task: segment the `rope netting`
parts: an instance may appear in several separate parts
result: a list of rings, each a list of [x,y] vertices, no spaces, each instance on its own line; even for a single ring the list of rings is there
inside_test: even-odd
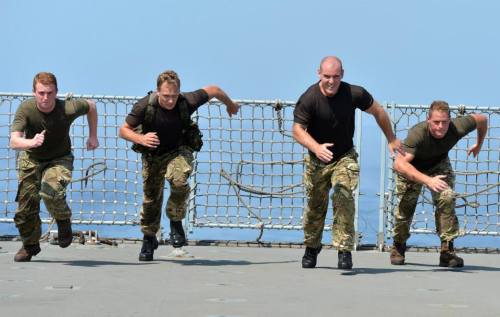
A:
[[[203,134],[204,146],[196,155],[194,171],[190,181],[192,189],[188,205],[189,223],[196,227],[245,228],[264,229],[301,229],[305,196],[303,188],[303,162],[305,151],[291,136],[294,104],[290,102],[268,101],[248,101],[242,100],[239,114],[229,119],[225,106],[216,101],[202,107],[193,115],[193,119],[198,121]],[[86,95],[73,98],[90,98],[96,101],[99,117],[98,135],[101,147],[92,152],[85,151],[85,143],[88,136],[88,128],[85,116],[78,118],[71,128],[72,145],[75,158],[72,184],[68,187],[68,201],[73,212],[73,223],[88,224],[132,225],[138,224],[142,198],[141,162],[138,154],[130,150],[130,144],[117,136],[118,129],[138,97],[102,96]],[[0,222],[12,222],[17,205],[14,201],[17,189],[16,152],[8,147],[10,126],[17,108],[23,100],[30,98],[32,94],[0,94],[0,122],[1,126],[0,147],[2,160],[0,174],[5,184],[0,191]],[[44,222],[50,222],[50,217],[42,202],[40,215]],[[332,218],[330,213],[326,230],[331,229]]]
[[[499,188],[500,180],[500,108],[492,108],[465,106],[451,107],[451,116],[454,117],[466,115],[470,113],[482,113],[488,117],[488,133],[485,139],[480,153],[477,158],[467,155],[467,149],[476,143],[477,137],[476,130],[470,133],[460,141],[449,153],[450,161],[456,175],[455,194],[456,198],[456,211],[459,221],[461,235],[483,235],[500,236],[500,214],[499,210],[500,198]],[[408,129],[417,123],[426,120],[428,106],[417,106],[391,105],[388,110],[391,111],[395,129],[399,138],[403,139],[407,136]],[[434,219],[434,208],[430,191],[424,186],[418,201],[411,228],[412,233],[434,234],[436,229]],[[386,238],[390,238],[392,235],[394,212],[398,202],[395,190],[396,176],[392,170],[392,160],[387,167],[389,169],[388,186],[385,192]]]
[[[195,167],[190,182],[192,190],[188,205],[188,223],[194,227],[217,228],[240,228],[265,229],[302,229],[302,217],[305,201],[303,174],[305,151],[291,136],[294,102],[242,100],[240,112],[231,118],[227,114],[226,107],[218,102],[212,102],[200,108],[192,117],[198,121],[203,134],[204,146],[195,156]],[[68,188],[68,201],[73,212],[73,222],[78,224],[121,225],[138,225],[142,199],[141,161],[138,154],[130,150],[131,144],[118,137],[118,128],[123,124],[125,117],[139,97],[80,95],[73,98],[89,98],[96,101],[99,117],[98,132],[100,147],[92,152],[85,151],[88,128],[85,116],[78,118],[71,129],[74,162],[73,181]],[[449,154],[456,173],[457,210],[463,234],[482,235],[500,235],[499,192],[500,121],[498,108],[454,107],[453,116],[480,111],[489,117],[489,131],[478,159],[466,156],[466,149],[476,142],[475,131],[463,138]],[[15,199],[17,189],[16,152],[9,148],[10,125],[19,104],[32,95],[0,93],[0,178],[4,179],[0,193],[0,222],[12,222],[17,206]],[[425,119],[427,106],[410,106],[398,105],[388,107],[398,136],[403,139],[411,126]],[[413,233],[434,233],[433,207],[428,189],[422,191],[412,226]],[[391,236],[393,211],[397,203],[394,191],[395,179],[391,171],[392,162],[380,166],[388,169],[386,186],[380,187],[385,196],[383,207],[386,239]],[[50,217],[42,202],[41,217],[44,222],[50,222]],[[332,214],[329,210],[325,230],[331,230]]]
[[[198,155],[196,173],[194,179],[196,186],[196,194],[193,202],[195,212],[191,220],[198,227],[236,227],[240,228],[297,229],[302,228],[302,216],[305,199],[303,184],[303,161],[305,153],[304,148],[294,141],[291,135],[294,103],[263,101],[242,101],[240,112],[237,117],[229,119],[224,107],[211,107],[199,108],[198,121],[201,127],[209,127],[204,133],[205,146]]]

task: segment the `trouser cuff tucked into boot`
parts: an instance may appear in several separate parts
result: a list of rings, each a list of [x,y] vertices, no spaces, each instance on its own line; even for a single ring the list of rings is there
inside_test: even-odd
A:
[[[142,247],[139,256],[139,261],[151,261],[153,260],[154,250],[156,250],[157,249],[159,244],[157,239],[155,235],[144,235]]]
[[[302,259],[302,267],[305,268],[315,268],[315,267],[317,263],[317,257],[320,252],[322,248],[322,245],[321,245],[317,248],[306,247],[306,249],[304,255]]]
[[[15,263],[16,262],[27,262],[31,261],[32,256],[36,256],[41,251],[39,243],[34,245],[27,245],[22,247],[16,254],[14,258]]]
[[[441,248],[439,266],[442,267],[449,267],[453,268],[458,267],[462,267],[464,266],[464,262],[462,258],[456,255],[454,248],[453,241],[442,241],[441,244]]]
[[[390,257],[390,261],[392,265],[404,265],[405,263],[405,259],[406,243],[402,243],[394,242],[394,243],[391,249]]]
[[[175,248],[179,248],[185,245],[186,245],[186,240],[185,233],[183,228],[182,221],[172,221],[171,219],[170,224],[170,241],[171,245]]]
[[[351,270],[353,266],[352,257],[352,255],[350,251],[343,251],[339,250],[338,253],[338,269],[349,270]]]
[[[56,220],[58,228],[58,243],[61,248],[65,248],[69,246],[72,243],[73,239],[71,224],[71,220],[70,219],[67,219],[63,220]]]

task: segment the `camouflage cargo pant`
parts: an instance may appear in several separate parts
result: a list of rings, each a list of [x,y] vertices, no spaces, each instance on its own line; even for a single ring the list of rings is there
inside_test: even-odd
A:
[[[337,161],[330,164],[326,164],[312,156],[306,157],[306,161],[304,181],[307,195],[307,204],[304,213],[304,244],[309,247],[316,248],[320,246],[328,207],[328,196],[332,186],[334,190],[332,196],[334,216],[332,238],[333,244],[338,250],[347,251],[353,250],[354,246],[354,233],[355,235],[354,223],[355,205],[353,196],[359,180],[359,166],[357,160],[358,156],[354,148]]]
[[[448,183],[449,188],[439,193],[431,191],[434,207],[435,205],[435,219],[436,229],[441,241],[450,241],[457,237],[459,232],[458,220],[455,211],[455,202],[454,191],[455,175],[453,171],[448,158],[437,164],[432,168],[423,173],[429,176],[446,175],[444,181]],[[399,175],[397,176],[396,191],[399,203],[395,211],[394,237],[393,238],[395,243],[405,243],[410,236],[410,227],[415,210],[418,198],[422,189],[422,185],[411,181]]]
[[[167,202],[166,211],[168,218],[172,221],[180,221],[184,219],[186,213],[187,201],[190,191],[190,187],[188,183],[188,178],[192,172],[194,159],[192,152],[189,148],[182,146],[177,150],[161,155],[155,156],[144,154],[142,155],[143,203],[141,214],[141,224],[142,232],[147,235],[155,235],[160,228],[161,212],[164,190],[165,178],[169,181],[170,187],[170,195]]]
[[[14,219],[15,224],[19,231],[24,246],[38,244],[41,236],[40,201],[42,198],[51,216],[58,220],[65,220],[71,218],[71,211],[66,201],[66,187],[71,181],[74,156],[71,154],[48,161],[41,162],[30,158],[26,152],[21,152],[18,159],[18,175],[19,183],[16,198],[18,205]]]

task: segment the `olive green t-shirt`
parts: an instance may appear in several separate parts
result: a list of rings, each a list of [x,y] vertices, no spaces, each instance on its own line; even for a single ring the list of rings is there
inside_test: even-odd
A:
[[[476,123],[473,117],[469,115],[467,116],[452,119],[448,130],[444,137],[440,139],[436,139],[430,134],[427,121],[418,123],[409,130],[408,135],[403,144],[406,151],[415,156],[411,163],[417,170],[422,171],[427,170],[447,157],[448,157],[448,153],[460,139],[476,128]]]
[[[89,112],[89,105],[87,101],[83,99],[73,99],[68,101],[56,99],[56,104],[54,109],[49,113],[44,113],[38,110],[35,99],[30,99],[23,102],[17,110],[11,128],[11,132],[24,132],[25,138],[29,139],[33,138],[35,134],[40,133],[45,130],[45,138],[43,144],[39,147],[30,149],[26,151],[31,158],[39,160],[48,160],[63,156],[71,153],[71,142],[69,134],[69,130],[72,123],[76,118]]]

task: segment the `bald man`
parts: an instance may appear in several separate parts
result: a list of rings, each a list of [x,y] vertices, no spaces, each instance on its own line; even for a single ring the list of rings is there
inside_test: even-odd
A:
[[[342,81],[344,73],[341,60],[334,56],[328,56],[322,59],[318,72],[319,81],[308,88],[298,100],[294,113],[293,135],[296,141],[308,149],[309,154],[306,158],[304,180],[307,196],[307,203],[304,213],[304,242],[306,249],[302,261],[302,268],[315,268],[317,261],[317,257],[322,247],[322,236],[328,205],[328,195],[332,186],[334,190],[332,197],[334,213],[333,231],[332,235],[333,245],[338,251],[338,269],[352,270],[352,251],[354,247],[354,215],[355,211],[354,192],[358,184],[359,172],[358,155],[353,145],[355,114],[356,108],[369,113],[375,117],[377,123],[388,140],[391,154],[400,149],[401,143],[394,135],[388,115],[380,105],[363,87],[352,85]]]

